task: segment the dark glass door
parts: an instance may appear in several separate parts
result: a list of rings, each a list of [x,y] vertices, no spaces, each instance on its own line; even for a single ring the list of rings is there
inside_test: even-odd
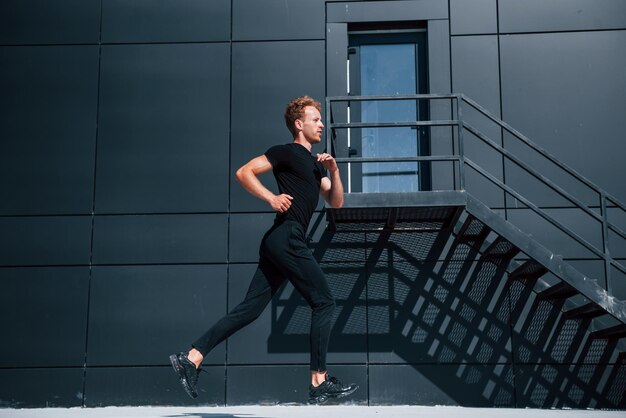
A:
[[[349,39],[348,86],[350,95],[402,95],[427,93],[426,32],[397,34],[363,34],[351,35]],[[383,162],[377,163],[349,164],[349,180],[351,192],[409,192],[431,189],[428,163],[408,162]],[[428,155],[429,151],[428,130],[414,127],[352,128],[349,135],[349,156],[366,157],[398,157]],[[428,105],[427,101],[405,100],[352,102],[349,113],[351,122],[391,122],[424,120],[428,118]]]

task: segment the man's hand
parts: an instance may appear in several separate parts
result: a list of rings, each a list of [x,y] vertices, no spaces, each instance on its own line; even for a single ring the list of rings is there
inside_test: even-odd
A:
[[[320,153],[317,154],[317,161],[319,161],[324,167],[326,169],[330,172],[333,173],[338,170],[337,164],[334,158],[331,154],[325,153],[318,154]]]
[[[317,154],[317,161],[321,163],[325,169],[329,171],[329,177],[322,177],[320,185],[320,193],[327,202],[334,208],[341,208],[343,205],[343,187],[340,175],[336,161],[333,156],[327,153],[323,153],[321,154]]]
[[[270,199],[270,204],[273,209],[280,213],[284,213],[290,208],[292,201],[293,197],[287,194],[282,194],[278,195],[274,195],[274,197]]]

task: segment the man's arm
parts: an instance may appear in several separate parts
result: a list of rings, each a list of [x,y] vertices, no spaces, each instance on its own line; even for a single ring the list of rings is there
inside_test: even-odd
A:
[[[317,155],[318,161],[329,171],[330,179],[327,177],[322,178],[320,189],[320,193],[325,200],[334,208],[341,208],[343,205],[343,187],[338,167],[335,160],[330,154],[324,153]]]
[[[276,195],[264,186],[258,178],[259,175],[272,170],[272,165],[264,154],[251,160],[243,166],[238,169],[235,175],[238,182],[252,195],[266,202],[275,210],[282,213],[288,210],[291,205],[292,196],[285,194]]]

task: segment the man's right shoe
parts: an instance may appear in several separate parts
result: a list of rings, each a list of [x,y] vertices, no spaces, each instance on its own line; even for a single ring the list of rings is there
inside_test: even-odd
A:
[[[341,398],[350,395],[358,389],[358,385],[353,383],[344,386],[339,380],[334,377],[329,377],[323,383],[316,387],[311,385],[309,391],[309,404],[321,404],[332,398]]]
[[[201,370],[196,368],[195,364],[189,360],[187,353],[181,352],[179,353],[170,355],[170,361],[174,369],[178,375],[182,385],[187,394],[192,398],[196,398],[198,396],[197,389],[197,381]]]

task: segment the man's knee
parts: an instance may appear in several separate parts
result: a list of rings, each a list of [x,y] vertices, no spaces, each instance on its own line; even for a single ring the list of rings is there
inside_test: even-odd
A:
[[[321,314],[331,314],[334,310],[336,306],[336,302],[335,302],[334,298],[330,297],[324,299],[314,306],[313,310]]]
[[[241,302],[231,313],[231,315],[238,320],[248,323],[252,322],[259,317],[264,310],[267,304],[259,303],[249,303]]]

